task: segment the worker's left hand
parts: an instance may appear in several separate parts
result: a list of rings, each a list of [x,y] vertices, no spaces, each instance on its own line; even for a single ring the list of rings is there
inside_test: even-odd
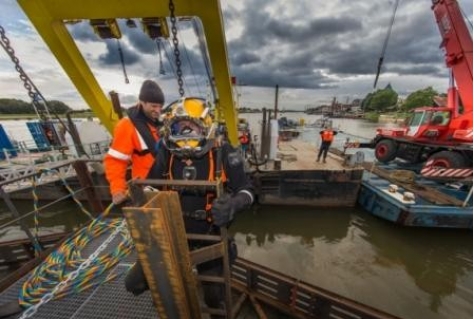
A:
[[[234,210],[231,196],[228,194],[224,194],[218,198],[213,201],[211,211],[212,218],[214,224],[220,227],[227,225],[231,220],[232,222],[235,212]]]
[[[213,201],[211,212],[214,224],[220,227],[225,226],[233,220],[236,213],[251,205],[251,201],[248,195],[243,193],[239,193],[233,197],[228,194],[223,195]]]

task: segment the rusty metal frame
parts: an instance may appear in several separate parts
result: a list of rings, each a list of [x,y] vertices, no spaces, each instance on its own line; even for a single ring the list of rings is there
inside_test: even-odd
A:
[[[186,234],[178,193],[173,191],[143,192],[142,196],[136,188],[133,193],[139,197],[138,202],[145,200],[145,204],[138,207],[124,207],[123,211],[138,253],[138,259],[141,264],[160,318],[197,318],[206,318],[209,314],[232,318],[232,307],[230,277],[230,268],[228,254],[227,229],[221,228],[221,236],[200,234]],[[200,281],[206,281],[225,285],[226,293],[225,299],[226,309],[207,308],[204,304],[200,285]],[[223,258],[224,277],[196,275],[195,265],[218,258]],[[188,240],[203,240],[217,243],[189,252]],[[212,185],[218,186],[219,182]]]
[[[400,319],[400,318],[344,297],[323,289],[300,281],[296,279],[274,271],[263,266],[238,258],[232,267],[232,288],[233,288],[248,296],[260,318],[265,318],[265,314],[259,303],[260,302],[264,303],[275,309],[299,319],[318,318],[318,319],[341,318],[380,319]]]

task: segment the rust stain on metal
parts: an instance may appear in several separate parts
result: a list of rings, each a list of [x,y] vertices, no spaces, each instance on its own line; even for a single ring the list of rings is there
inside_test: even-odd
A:
[[[182,319],[193,318],[201,318],[196,281],[193,275],[182,214],[178,195],[174,192],[159,192],[151,195],[147,194],[149,200],[144,206],[137,208],[124,208],[124,213],[127,220],[131,235],[134,240],[140,262],[148,282],[153,300],[160,318],[178,318]]]

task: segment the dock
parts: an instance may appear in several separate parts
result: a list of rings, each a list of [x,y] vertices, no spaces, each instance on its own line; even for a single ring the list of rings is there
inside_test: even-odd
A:
[[[352,207],[356,205],[364,168],[356,163],[350,164],[347,159],[337,154],[329,153],[326,159],[326,163],[316,161],[318,151],[316,147],[301,140],[295,139],[288,141],[280,141],[275,159],[260,167],[252,176],[257,192],[259,204],[324,207]]]

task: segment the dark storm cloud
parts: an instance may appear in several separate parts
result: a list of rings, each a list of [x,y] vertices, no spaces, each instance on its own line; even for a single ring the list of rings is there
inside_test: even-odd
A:
[[[333,5],[343,9],[333,16],[308,17],[304,6],[291,8],[301,10],[300,18],[287,19],[284,15],[280,16],[270,14],[266,7],[272,5],[272,1],[261,1],[244,7],[240,14],[243,24],[242,34],[228,43],[232,71],[240,80],[248,85],[269,86],[286,82],[289,87],[322,87],[337,85],[335,77],[342,79],[347,76],[364,75],[375,75],[376,70],[388,29],[393,9],[393,1],[377,1],[373,2],[340,0],[338,5]],[[409,2],[400,2],[395,21],[385,54],[382,72],[390,72],[402,75],[424,75],[437,77],[445,76],[443,54],[439,47],[441,40],[429,1],[423,0],[414,0]],[[237,11],[231,4],[226,15],[226,25],[231,26],[237,22]]]
[[[239,82],[252,86],[270,86],[279,85],[294,88],[318,88],[337,87],[344,78],[362,75],[375,75],[392,14],[394,1],[335,0],[331,3],[313,2],[300,2],[282,3],[271,0],[250,1],[242,0],[241,9],[230,1],[223,13],[225,28],[239,27],[240,36],[228,42],[228,52],[232,76],[237,76]],[[439,49],[441,38],[428,0],[400,1],[392,32],[387,46],[381,71],[405,75],[425,75],[435,77],[445,77],[443,52]],[[123,20],[118,20],[123,36],[121,43],[126,65],[136,64],[147,56],[156,56],[156,65],[144,68],[146,73],[155,74],[159,69],[158,45],[143,32],[139,23],[137,28],[128,28]],[[184,74],[188,83],[203,81],[206,77],[202,54],[196,46],[190,47],[181,36],[183,32],[193,27],[190,22],[180,22],[180,57]],[[174,49],[170,44],[170,40],[162,40],[161,57],[166,78],[174,78],[176,71]],[[101,41],[87,22],[70,27],[74,38],[81,41]],[[116,42],[108,40],[105,53],[100,56],[100,63],[106,65],[121,64]],[[281,14],[274,14],[276,5],[281,7]],[[311,9],[313,5],[321,7],[319,11]]]
[[[68,28],[72,37],[77,41],[82,42],[98,42],[102,41],[98,35],[94,33],[93,29],[89,22],[87,21],[83,21],[76,24],[68,25]]]
[[[237,52],[233,57],[233,63],[236,65],[245,65],[255,63],[257,63],[261,61],[261,57],[257,54],[250,52]]]
[[[306,42],[317,41],[320,39],[342,34],[348,31],[352,32],[361,29],[361,23],[349,17],[350,18],[322,18],[310,21],[306,24],[302,25],[296,25],[292,22],[286,22],[276,19],[270,19],[260,27],[267,30],[266,38],[270,41],[276,41],[280,42],[304,44]],[[246,26],[250,29],[254,28],[251,24]]]
[[[121,60],[119,48],[120,48],[123,55],[124,64],[129,65],[134,64],[140,60],[140,56],[135,52],[131,50],[129,46],[122,43],[118,46],[117,40],[113,39],[108,40],[104,40],[106,43],[106,49],[107,47],[106,53],[100,55],[99,58],[100,63],[104,65],[119,65],[122,63]]]
[[[129,40],[131,46],[137,51],[144,54],[157,54],[158,48],[156,41],[152,39],[148,36],[142,31],[141,26],[138,25],[136,28],[127,28],[129,27],[121,28],[124,36]]]
[[[331,87],[335,86],[335,82],[320,71],[328,68],[330,73],[335,68],[351,73],[349,66],[356,66],[355,72],[361,70],[361,63],[349,63],[341,69],[341,61],[333,58],[335,56],[349,57],[354,56],[353,51],[348,48],[342,51],[336,43],[343,40],[344,36],[351,38],[354,33],[361,32],[363,25],[362,21],[357,20],[355,16],[343,16],[312,18],[302,16],[300,20],[286,20],[269,15],[263,8],[241,12],[244,23],[244,28],[241,37],[229,42],[229,54],[234,73],[250,86],[266,86],[265,81],[277,83],[283,86],[313,88]]]
[[[386,68],[386,72],[396,73],[402,75],[430,75],[436,77],[446,77],[447,72],[445,70],[441,70],[438,67],[430,65],[417,65],[413,66],[403,66],[405,67],[390,66]]]

